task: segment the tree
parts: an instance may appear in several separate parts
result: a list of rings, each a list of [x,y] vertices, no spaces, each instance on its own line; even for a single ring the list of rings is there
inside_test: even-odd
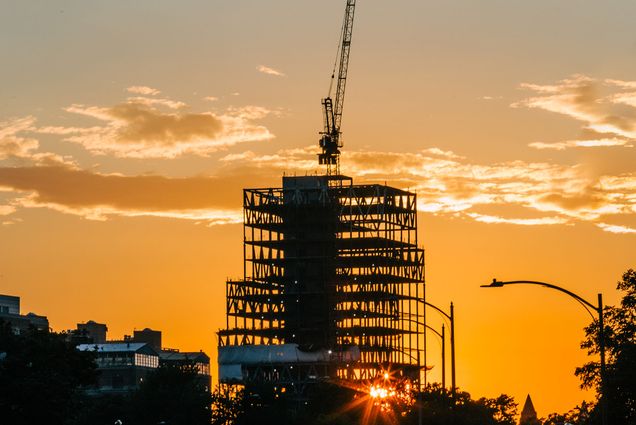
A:
[[[171,365],[163,365],[147,376],[133,396],[131,402],[132,422],[139,425],[155,425],[159,424],[174,425],[209,425],[211,421],[211,411],[212,397],[205,382],[200,379],[197,367],[192,363],[175,366]]]
[[[92,353],[78,351],[73,345],[66,341],[65,335],[32,328],[19,335],[14,334],[9,324],[0,320],[0,351],[7,354],[0,362],[0,410],[3,423],[15,425],[49,424],[54,425],[63,424],[73,411],[77,398],[81,396],[81,387],[96,382],[96,367]]]
[[[433,384],[426,387],[421,396],[421,412],[419,410],[419,402],[409,415],[406,423],[415,424],[419,422],[419,414],[421,413],[423,422],[429,425],[445,425],[449,424],[460,425],[516,425],[515,420],[517,405],[512,397],[503,394],[496,398],[481,398],[477,400],[473,400],[468,392],[456,391],[454,401],[451,392],[437,384]]]
[[[590,403],[583,401],[581,404],[568,412],[564,414],[553,413],[543,420],[543,425],[564,425],[568,424],[573,425],[585,425],[590,423],[595,406],[594,403]]]
[[[490,413],[497,424],[512,425],[516,425],[517,408],[518,404],[514,401],[514,398],[505,394],[501,394],[499,397],[493,398],[480,398],[476,403],[483,405]]]
[[[622,280],[617,283],[617,289],[624,292],[621,302],[619,307],[609,306],[604,308],[604,339],[606,350],[606,373],[604,387],[601,386],[600,373],[600,365],[598,361],[592,361],[576,369],[575,374],[581,379],[583,388],[596,388],[598,395],[606,399],[609,422],[630,425],[636,424],[636,271],[629,269],[622,275]],[[599,352],[598,336],[599,332],[599,322],[595,320],[585,328],[586,337],[581,346],[591,355],[597,356]],[[598,423],[598,412],[593,412],[590,419],[591,423]]]
[[[234,425],[245,410],[243,406],[245,390],[243,388],[239,389],[235,388],[232,386],[221,385],[216,387],[212,394],[212,425]]]

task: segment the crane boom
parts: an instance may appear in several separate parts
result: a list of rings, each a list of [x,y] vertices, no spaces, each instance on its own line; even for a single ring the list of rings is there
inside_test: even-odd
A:
[[[323,151],[318,154],[320,164],[327,165],[327,174],[339,174],[339,157],[342,144],[340,137],[341,133],[340,129],[341,125],[350,55],[350,51],[353,29],[356,0],[347,0],[339,50],[340,55],[339,62],[335,102],[331,99],[331,92],[326,98],[322,99],[324,117],[324,129],[319,144]],[[332,77],[332,84],[335,77],[335,73]]]

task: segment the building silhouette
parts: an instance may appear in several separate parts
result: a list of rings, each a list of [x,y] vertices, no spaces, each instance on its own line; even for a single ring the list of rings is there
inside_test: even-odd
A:
[[[20,334],[31,328],[49,331],[49,323],[47,317],[34,314],[34,313],[21,314],[20,301],[20,297],[7,295],[0,295],[0,320],[9,323],[12,329],[15,334]]]
[[[308,384],[323,380],[369,381],[382,376],[390,369],[392,377],[419,383],[424,365],[424,250],[418,246],[416,197],[414,193],[383,185],[354,185],[351,178],[338,175],[283,177],[282,188],[244,189],[244,279],[228,281],[226,287],[226,328],[219,332],[219,378],[221,382],[250,385],[264,383],[281,384],[301,394]]]
[[[126,334],[122,340],[107,340],[107,325],[91,321],[77,324],[77,329],[67,332],[71,341],[77,345],[78,350],[96,353],[97,370],[99,374],[97,385],[86,390],[90,393],[115,393],[128,392],[138,388],[148,374],[161,366],[186,367],[193,367],[197,372],[197,378],[207,390],[211,390],[210,358],[203,351],[193,352],[182,352],[177,349],[166,348],[162,346],[162,332],[148,328],[139,331],[135,329],[132,336]]]

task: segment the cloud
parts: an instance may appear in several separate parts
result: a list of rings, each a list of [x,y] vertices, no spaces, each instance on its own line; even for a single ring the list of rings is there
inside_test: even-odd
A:
[[[516,161],[488,164],[476,163],[452,152],[429,148],[414,152],[371,152],[349,151],[342,157],[342,173],[356,177],[356,183],[384,183],[418,192],[418,208],[421,212],[490,224],[504,224],[525,226],[568,225],[579,223],[592,223],[602,230],[613,233],[631,233],[630,228],[607,224],[608,220],[636,218],[636,173],[594,175],[582,165],[560,165],[551,163]],[[21,208],[46,208],[91,219],[104,220],[112,216],[149,216],[191,220],[211,224],[241,222],[241,195],[243,187],[278,187],[281,174],[307,174],[324,171],[317,164],[317,147],[311,147],[281,150],[272,154],[258,154],[252,151],[227,154],[220,160],[221,166],[217,177],[199,176],[176,178],[157,176],[128,176],[100,173],[62,165],[0,168],[0,191],[9,192],[14,198],[8,202],[12,212]]]
[[[535,92],[537,96],[530,97],[513,104],[512,107],[523,107],[540,109],[565,115],[582,122],[585,129],[592,130],[598,133],[607,134],[631,140],[636,139],[636,96],[633,90],[636,83],[617,80],[600,80],[582,75],[575,75],[552,85],[543,85],[524,83],[521,87]]]
[[[554,150],[564,150],[568,148],[608,147],[617,147],[615,146],[633,147],[630,141],[624,139],[614,138],[601,138],[599,139],[577,140],[550,143],[538,142],[530,143],[528,146],[536,149],[543,150],[549,149]]]
[[[636,229],[625,226],[616,225],[612,225],[604,223],[600,223],[596,225],[605,231],[612,233],[621,234],[636,234]]]
[[[210,102],[214,102],[219,100],[219,98],[215,96],[207,96],[202,99]]]
[[[16,211],[16,208],[14,206],[8,205],[0,205],[0,216],[4,216],[12,214]]]
[[[488,223],[503,223],[528,226],[570,224],[581,222],[599,223],[607,216],[631,217],[636,215],[636,173],[596,176],[582,165],[561,165],[543,162],[514,161],[491,164],[478,164],[452,152],[447,152],[434,148],[409,153],[362,151],[348,151],[341,157],[341,169],[344,174],[355,176],[357,182],[385,183],[416,191],[418,195],[418,210],[427,213],[457,217]],[[313,146],[302,149],[282,150],[274,154],[262,155],[249,151],[227,155],[220,160],[227,164],[239,164],[269,170],[273,173],[302,173],[323,172],[317,165],[316,157],[317,149]],[[512,207],[528,212],[528,217],[485,214],[478,210],[492,207]]]
[[[161,106],[166,107],[172,109],[179,109],[183,108],[187,106],[184,102],[176,101],[164,98],[153,98],[143,97],[129,97],[127,100],[128,103],[137,104],[143,105],[148,107]]]
[[[264,65],[258,65],[256,69],[260,72],[269,75],[280,77],[284,77],[287,75],[277,70],[270,67],[268,67]]]
[[[487,223],[510,224],[528,226],[564,224],[569,222],[568,220],[562,217],[552,217],[530,218],[505,218],[497,216],[488,215],[484,215],[476,213],[470,213],[467,215],[479,222]]]
[[[159,90],[146,86],[131,86],[126,89],[128,92],[136,94],[145,95],[157,95],[161,93]]]
[[[207,112],[198,113],[175,111],[183,109],[186,105],[181,102],[165,99],[141,97],[132,97],[126,102],[110,107],[89,106],[74,104],[64,109],[68,112],[92,118],[102,122],[101,125],[86,127],[72,127],[50,126],[37,129],[40,133],[64,135],[66,141],[79,144],[94,154],[133,158],[173,158],[188,154],[206,156],[212,153],[240,143],[266,141],[274,137],[266,127],[255,123],[256,120],[262,119],[272,112],[265,108],[253,106],[231,109],[222,114]],[[160,107],[168,107],[171,111],[161,111]]]
[[[0,123],[0,160],[11,157],[26,158],[33,154],[33,152],[39,148],[39,144],[37,140],[31,138],[19,136],[19,134],[24,132],[33,131],[36,119],[31,116],[20,118],[16,118],[6,121]]]
[[[615,86],[627,89],[636,89],[636,81],[625,81],[613,79],[605,79],[604,82],[609,85]]]
[[[0,123],[0,160],[5,160],[9,159],[24,162],[33,162],[41,164],[63,164],[72,165],[73,163],[68,157],[64,157],[50,152],[38,152],[40,145],[37,139],[23,135],[28,134],[38,131],[35,125],[36,119],[32,116],[26,116],[28,117],[16,118]]]
[[[229,174],[223,177],[196,176],[185,178],[172,178],[160,176],[126,176],[100,173],[61,166],[41,166],[37,167],[0,167],[0,191],[13,193],[14,198],[8,206],[0,206],[0,215],[8,215],[20,208],[46,208],[95,220],[104,220],[112,216],[125,216],[130,217],[149,216],[193,220],[214,224],[238,223],[242,221],[241,204],[242,186],[250,186],[245,179],[264,180],[256,174]]]

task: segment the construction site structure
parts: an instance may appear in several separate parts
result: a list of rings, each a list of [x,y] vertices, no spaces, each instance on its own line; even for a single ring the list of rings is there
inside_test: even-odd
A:
[[[318,155],[319,164],[326,165],[327,175],[340,175],[340,169],[339,158],[343,144],[341,138],[341,126],[349,64],[355,12],[356,0],[346,0],[346,5],[337,58],[332,72],[328,95],[322,100],[324,129],[321,133],[319,144],[321,151]],[[335,101],[331,98],[332,86],[336,79],[336,88]],[[338,73],[336,78],[336,68]]]
[[[221,383],[235,383],[256,387],[267,383],[300,396],[310,384],[323,381],[357,383],[370,382],[380,378],[408,381],[420,386],[425,368],[425,309],[424,252],[417,242],[417,203],[415,193],[379,184],[353,184],[352,178],[340,175],[341,124],[348,70],[356,0],[347,0],[337,57],[332,74],[328,96],[322,99],[324,126],[319,144],[318,163],[326,166],[326,175],[295,177],[283,177],[282,188],[243,189],[244,228],[244,274],[242,279],[228,281],[226,285],[226,328],[219,331],[219,378]],[[335,100],[330,96],[335,82]]]
[[[394,379],[405,379],[419,384],[424,365],[424,252],[417,242],[416,194],[379,184],[355,185],[349,176],[319,176],[283,177],[282,188],[244,189],[244,279],[226,282],[226,328],[219,332],[219,377],[221,382],[251,385],[274,383],[302,393],[308,384],[325,380],[370,381],[389,372]]]

